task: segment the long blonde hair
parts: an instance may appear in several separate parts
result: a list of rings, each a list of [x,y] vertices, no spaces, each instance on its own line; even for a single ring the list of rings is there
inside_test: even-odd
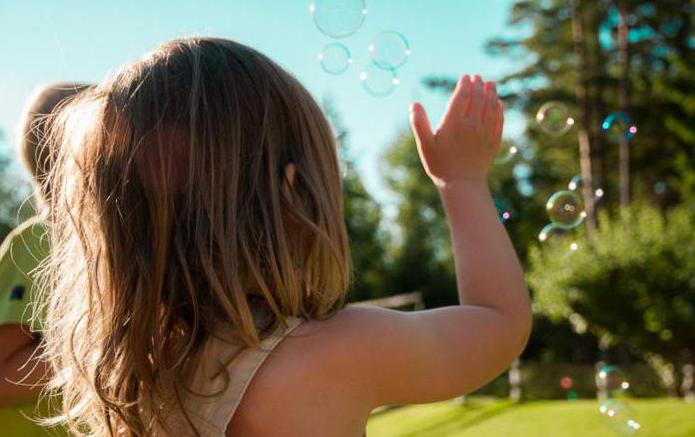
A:
[[[174,393],[178,400],[185,389],[191,363],[206,337],[222,322],[231,324],[247,347],[257,346],[263,337],[293,316],[311,319],[330,315],[342,304],[350,275],[349,251],[343,218],[339,170],[334,136],[320,108],[297,80],[261,53],[233,41],[211,38],[194,38],[169,41],[75,101],[61,113],[53,135],[62,139],[51,180],[55,191],[51,204],[51,255],[46,265],[46,355],[55,369],[51,387],[62,392],[64,421],[79,435],[145,435],[163,422],[158,406],[165,393]],[[270,315],[270,323],[259,327],[258,310]],[[290,163],[297,169],[293,181],[288,181],[285,170]]]

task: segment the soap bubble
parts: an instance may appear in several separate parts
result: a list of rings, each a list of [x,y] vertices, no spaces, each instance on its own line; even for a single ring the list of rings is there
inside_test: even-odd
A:
[[[642,426],[638,420],[637,420],[635,412],[625,403],[615,399],[608,399],[600,404],[599,411],[604,418],[608,426],[613,429],[613,430],[625,435],[639,435],[642,430]]]
[[[536,115],[536,119],[539,125],[545,132],[554,136],[559,136],[565,133],[575,124],[575,120],[570,116],[570,112],[566,105],[560,102],[552,101],[546,103],[541,106]]]
[[[570,181],[568,185],[568,189],[577,192],[581,196],[582,189],[584,184],[581,175],[577,174]],[[599,187],[594,190],[594,194],[593,199],[594,203],[600,202],[603,198],[605,194],[604,189]]]
[[[502,143],[502,147],[500,151],[494,160],[495,164],[503,165],[509,162],[516,157],[519,151],[518,147],[511,143],[506,141]]]
[[[346,71],[353,62],[348,48],[342,44],[338,43],[328,43],[323,49],[321,53],[319,53],[318,58],[322,69],[327,73],[334,75],[340,74]]]
[[[573,228],[581,224],[586,216],[582,200],[576,192],[563,190],[555,193],[548,200],[546,204],[546,209],[549,215],[550,221],[560,228],[569,229]]]
[[[494,198],[493,200],[498,213],[498,217],[501,222],[504,223],[508,222],[512,217],[511,207],[510,207],[509,203],[499,198]]]
[[[637,132],[637,127],[633,122],[630,116],[626,112],[618,111],[610,114],[605,118],[602,124],[602,129],[610,140],[617,143],[623,139],[630,140],[634,137]]]
[[[353,34],[361,27],[365,19],[367,12],[365,0],[315,0],[308,6],[314,22],[319,31],[328,36],[334,38],[343,38]]]
[[[394,70],[386,70],[379,68],[374,64],[370,64],[365,70],[360,73],[360,79],[365,90],[373,96],[380,97],[386,96],[393,92],[400,82],[396,73]]]
[[[610,365],[605,365],[598,372],[597,377],[598,385],[606,390],[610,396],[616,396],[621,394],[630,388],[630,384],[626,377],[625,373],[618,367]]]
[[[594,194],[593,198],[594,204],[599,204],[603,199],[605,195],[605,191],[601,188],[598,188],[594,190]]]
[[[553,241],[560,239],[568,234],[567,230],[550,223],[543,228],[540,232],[538,236],[538,240],[542,243]]]
[[[581,187],[583,186],[583,180],[581,175],[577,174],[571,179],[568,185],[568,189],[572,191],[581,191]]]
[[[400,33],[393,31],[387,31],[380,34],[375,38],[368,48],[371,57],[376,66],[385,69],[396,69],[402,66],[408,59],[411,53],[407,39]]]

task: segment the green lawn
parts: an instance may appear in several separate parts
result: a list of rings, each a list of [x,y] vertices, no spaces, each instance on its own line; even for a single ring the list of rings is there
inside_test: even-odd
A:
[[[598,411],[598,402],[589,400],[571,401],[540,401],[517,404],[501,401],[474,399],[464,406],[451,401],[424,405],[409,406],[376,414],[369,421],[367,431],[369,437],[407,436],[448,437],[614,437],[622,434],[612,430],[604,417]],[[666,399],[628,400],[628,403],[643,427],[635,436],[666,437],[695,437],[695,404],[687,404],[680,400]]]

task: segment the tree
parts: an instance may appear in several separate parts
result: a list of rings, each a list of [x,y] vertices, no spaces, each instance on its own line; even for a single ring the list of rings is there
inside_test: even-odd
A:
[[[585,0],[524,0],[514,2],[509,13],[509,27],[517,30],[516,36],[494,38],[486,45],[490,55],[511,58],[519,67],[498,80],[500,93],[508,107],[523,113],[526,120],[525,136],[515,144],[524,151],[512,166],[518,183],[518,168],[523,166],[533,186],[531,197],[520,199],[507,175],[497,174],[502,179],[493,181],[521,212],[508,228],[522,259],[531,258],[534,294],[542,282],[538,277],[547,274],[552,281],[555,269],[566,268],[559,262],[549,262],[545,268],[532,263],[556,257],[572,264],[574,252],[538,245],[537,233],[548,222],[542,208],[551,193],[565,188],[571,177],[581,172],[585,181],[585,199],[595,188],[602,188],[604,195],[597,207],[600,230],[603,220],[620,224],[621,217],[620,192],[625,206],[629,187],[630,200],[640,205],[655,205],[665,211],[674,208],[695,212],[695,96],[695,58],[692,54],[692,5],[689,1]],[[577,122],[574,131],[554,138],[542,131],[535,119],[538,108],[547,101],[558,101],[566,105]],[[637,135],[622,147],[605,134],[601,125],[605,116],[620,109],[627,110],[639,129]],[[425,81],[433,89],[450,90],[455,82],[454,78],[434,77]],[[617,319],[601,321],[602,332],[621,337],[622,328]],[[589,302],[600,297],[584,284],[570,290]],[[581,228],[574,237],[581,247],[594,243]],[[635,323],[633,335],[648,338],[653,335]],[[565,283],[557,280],[557,295],[569,294]],[[648,282],[656,295],[663,292],[658,282]],[[651,232],[644,226],[634,229],[634,233]],[[559,317],[567,321],[570,314],[564,313]],[[616,278],[605,276],[600,280],[608,281]],[[542,311],[538,316],[545,317],[550,312]],[[624,274],[619,280],[630,282]],[[628,256],[626,251],[614,256]]]
[[[339,154],[343,171],[342,180],[344,203],[344,214],[346,226],[350,243],[353,267],[353,279],[348,296],[348,300],[353,301],[366,300],[383,296],[388,293],[386,286],[386,262],[385,258],[387,241],[384,233],[381,229],[382,216],[380,207],[367,191],[361,181],[349,148],[349,133],[342,123],[340,116],[332,100],[326,99],[323,103],[323,107],[332,123],[339,147]]]
[[[457,303],[456,284],[452,251],[444,212],[436,189],[420,164],[414,139],[409,132],[400,136],[387,151],[384,157],[386,166],[384,171],[386,182],[396,198],[398,209],[396,220],[397,230],[391,250],[390,259],[389,285],[402,292],[421,291],[428,307]]]
[[[33,209],[29,203],[26,207],[20,208],[29,191],[27,181],[18,176],[16,171],[13,171],[11,158],[2,152],[9,149],[6,143],[7,137],[2,129],[0,129],[0,241],[16,226],[18,222],[25,218],[26,215],[33,213]]]

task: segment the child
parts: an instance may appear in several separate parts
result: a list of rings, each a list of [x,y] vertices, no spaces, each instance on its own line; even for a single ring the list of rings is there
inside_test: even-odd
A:
[[[44,218],[42,213],[24,222],[10,233],[0,247],[0,345],[0,407],[7,407],[2,413],[4,424],[12,429],[3,431],[11,434],[34,435],[38,428],[17,411],[10,411],[26,402],[25,412],[31,415],[40,389],[40,384],[46,375],[46,364],[38,359],[40,336],[37,332],[32,332],[31,325],[34,321],[40,324],[40,320],[35,320],[30,306],[35,280],[35,270],[48,251],[46,231],[43,222]],[[45,140],[51,119],[61,106],[78,93],[85,89],[87,85],[67,83],[55,83],[42,88],[30,99],[20,126],[19,154],[36,187],[35,196],[38,211],[43,210],[49,197],[50,187],[45,183],[49,167],[49,147]],[[14,419],[9,423],[8,416]]]
[[[463,75],[439,129],[432,133],[423,108],[416,103],[410,112],[422,163],[440,192],[448,216],[454,248],[461,306],[409,313],[365,308],[341,309],[350,273],[348,245],[342,215],[340,177],[334,137],[323,114],[307,91],[276,63],[249,47],[224,39],[195,38],[169,41],[72,104],[62,115],[57,134],[63,138],[53,177],[52,250],[47,266],[50,276],[46,334],[47,354],[54,366],[53,387],[63,391],[63,419],[75,434],[106,435],[362,436],[370,410],[379,405],[443,400],[471,391],[499,375],[524,348],[530,328],[529,301],[522,270],[497,215],[485,180],[500,143],[503,114],[493,83]]]

